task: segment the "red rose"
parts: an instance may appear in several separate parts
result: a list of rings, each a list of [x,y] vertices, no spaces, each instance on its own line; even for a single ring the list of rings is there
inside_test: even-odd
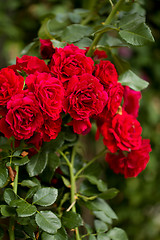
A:
[[[138,117],[139,103],[141,96],[141,92],[139,91],[135,91],[131,89],[127,86],[125,86],[124,89],[124,101],[123,108],[127,113],[132,115],[136,118]]]
[[[96,49],[94,52],[95,60],[97,59],[101,59],[106,58],[108,57],[105,51]]]
[[[81,76],[74,76],[69,82],[68,87],[65,94],[64,103],[64,110],[65,112],[70,114],[73,119],[80,120],[87,119],[93,115],[96,115],[100,113],[103,109],[106,103],[108,98],[107,94],[104,90],[103,86],[100,84],[99,80],[90,74],[84,74]]]
[[[100,113],[97,117],[97,119],[101,119],[105,121],[108,117],[108,115],[112,115],[113,116],[115,115],[117,111],[119,106],[120,106],[122,100],[124,88],[123,87],[121,84],[122,83],[116,83],[118,84],[111,85],[106,91],[108,95],[108,100],[106,105],[102,113]]]
[[[24,91],[23,93],[13,96],[7,105],[8,112],[6,116],[6,122],[10,128],[10,131],[12,131],[15,138],[19,140],[23,139],[27,139],[31,137],[34,133],[36,131],[42,126],[43,122],[43,117],[41,112],[37,101],[34,96],[31,92],[29,93]]]
[[[8,68],[3,68],[0,72],[0,106],[4,106],[8,104],[7,103],[11,98],[14,95],[22,91],[24,83],[24,78],[21,76],[16,74],[12,69]]]
[[[81,49],[80,49],[72,44],[67,46],[66,46],[63,48],[56,48],[56,50],[52,57],[50,65],[49,64],[52,73],[53,73],[55,77],[57,77],[63,82],[67,81],[68,80],[74,75],[81,75],[85,73],[90,73],[92,75],[94,62],[93,61],[90,57],[86,57],[85,55],[85,51]]]
[[[143,170],[144,170],[149,160],[149,152],[151,152],[151,148],[149,139],[144,139],[143,138],[142,143],[138,150],[134,150],[128,153],[128,155],[127,155],[120,151],[118,154],[115,154],[107,153],[106,157],[106,161],[108,162],[111,169],[113,169],[114,172],[118,174],[119,173],[124,174],[125,178],[131,177],[135,177]]]
[[[52,120],[57,120],[59,117],[60,113],[62,110],[62,105],[64,94],[64,89],[61,82],[56,78],[52,77],[51,74],[45,73],[38,73],[34,74],[30,74],[26,79],[26,83],[28,87],[29,91],[35,92],[34,93],[34,94],[39,103],[39,105],[44,115],[46,115],[45,118],[48,118],[48,116],[52,118]]]
[[[73,126],[73,130],[75,133],[85,135],[89,133],[91,129],[92,126],[89,119],[81,120],[76,120],[74,119],[66,125],[71,126]]]
[[[25,55],[21,58],[18,58],[17,56],[16,61],[16,65],[18,70],[26,72],[27,74],[31,74],[37,72],[35,71],[42,72],[49,72],[49,70],[47,66],[44,61],[34,56],[35,57],[31,56]]]
[[[117,114],[112,118],[102,124],[100,130],[104,138],[104,143],[112,153],[116,152],[119,149],[126,151],[129,151],[138,149],[141,144],[141,135],[142,129],[139,122],[132,116],[123,111],[122,114],[123,115]]]
[[[95,66],[94,76],[99,79],[102,84],[103,84],[105,88],[107,88],[111,85],[117,84],[118,79],[118,75],[116,70],[114,66],[111,62],[107,60],[105,61],[106,60],[101,60],[100,63]]]
[[[61,130],[62,119],[60,118],[56,120],[51,119],[53,118],[49,118],[45,120],[43,125],[40,131],[41,131],[42,137],[44,141],[48,142],[52,139],[55,139],[58,135],[58,134]]]
[[[55,51],[55,50],[52,45],[52,42],[48,39],[40,39],[40,44],[41,42],[40,49],[40,53],[43,59],[50,59]]]

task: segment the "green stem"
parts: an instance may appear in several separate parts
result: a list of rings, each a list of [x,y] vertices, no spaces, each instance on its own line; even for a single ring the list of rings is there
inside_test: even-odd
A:
[[[15,226],[14,227],[15,222],[14,217],[11,217],[9,227],[9,236],[10,240],[15,240],[14,230]],[[16,194],[17,194],[18,180],[19,166],[15,166],[16,175],[13,183],[13,190],[15,193]]]
[[[112,10],[106,20],[103,24],[104,25],[109,25],[112,21],[114,17],[118,11],[120,7],[123,3],[126,0],[119,0],[112,9]],[[97,34],[96,34],[94,39],[89,49],[89,50],[86,55],[87,57],[91,57],[93,53],[96,46],[100,39],[103,34],[104,33],[99,33]]]
[[[77,179],[82,172],[87,168],[89,167],[87,166],[89,166],[99,158],[104,155],[105,151],[106,153],[106,148],[104,149],[99,153],[90,161],[83,167],[79,170],[75,176],[75,179]]]

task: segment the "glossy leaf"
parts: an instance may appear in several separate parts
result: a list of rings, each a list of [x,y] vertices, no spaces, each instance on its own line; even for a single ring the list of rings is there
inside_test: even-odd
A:
[[[97,236],[97,240],[110,240],[110,238],[105,234],[107,233],[99,233]]]
[[[82,219],[80,215],[80,214],[70,211],[69,212],[65,212],[62,217],[62,224],[66,227],[70,229],[73,229],[77,227],[82,225]]]
[[[16,210],[19,217],[26,217],[31,216],[35,214],[37,210],[35,206],[28,203],[22,200],[22,201],[17,204],[17,208]]]
[[[48,153],[43,151],[44,152],[41,152],[31,157],[30,161],[27,165],[27,170],[30,177],[32,177],[38,175],[43,172],[43,171],[45,168],[47,164],[48,158]]]
[[[49,211],[41,211],[36,214],[36,219],[35,217],[37,225],[44,231],[48,233],[53,234],[57,232],[57,230],[61,228],[61,223],[59,219],[53,212]]]
[[[49,206],[55,202],[57,198],[58,194],[58,190],[54,188],[46,187],[40,189],[34,194],[33,199],[33,204],[36,204],[42,206]]]
[[[64,48],[67,44],[68,43],[58,41],[58,40],[53,39],[52,41],[51,39],[52,44],[54,48]]]
[[[6,184],[8,177],[8,169],[4,166],[1,165],[0,168],[0,188],[4,188],[2,187]]]
[[[12,189],[8,188],[6,190],[5,188],[4,194],[4,198],[5,202],[9,205],[12,200],[16,200],[17,198],[17,196]]]
[[[100,179],[99,180],[96,176],[86,175],[85,174],[85,178],[87,178],[91,184],[93,184],[97,186],[98,190],[103,192],[107,190],[107,186],[105,182]]]
[[[99,197],[106,200],[114,198],[118,193],[120,191],[115,188],[111,188],[106,191],[98,195],[98,197]]]
[[[92,45],[92,40],[90,38],[86,37],[83,38],[78,41],[74,43],[74,45],[79,47],[81,49],[86,49],[86,47],[90,47],[91,43]]]
[[[130,70],[129,70],[125,72],[119,76],[119,81],[122,85],[127,86],[128,86],[132,89],[136,91],[140,91],[146,88],[149,84],[147,81],[145,81],[137,76],[135,73]]]
[[[98,218],[104,222],[110,224],[112,224],[112,219],[106,215],[103,211],[93,211],[93,214]]]
[[[32,188],[33,187],[37,186],[39,185],[35,182],[31,180],[24,180],[21,182],[21,186],[26,187]]]
[[[58,229],[57,231],[58,232],[53,235],[49,234],[45,232],[43,232],[41,237],[42,239],[43,240],[68,240],[68,237],[66,232],[64,228],[60,228],[62,229]]]
[[[26,157],[16,157],[18,158],[14,157],[13,156],[13,161],[11,161],[15,164],[13,165],[21,166],[26,164],[31,160],[27,157],[29,156],[24,156]]]
[[[13,216],[17,215],[16,214],[16,212],[14,208],[7,205],[2,205],[1,208],[1,214],[6,217]]]

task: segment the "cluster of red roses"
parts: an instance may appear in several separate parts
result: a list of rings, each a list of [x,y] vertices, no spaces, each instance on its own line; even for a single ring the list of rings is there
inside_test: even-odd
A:
[[[90,57],[86,57],[86,51],[78,48],[72,44],[68,45],[63,48],[54,48],[50,40],[41,40],[41,54],[43,59],[50,59],[47,66],[45,61],[35,57],[25,55],[21,58],[17,57],[16,64],[0,70],[0,113],[1,117],[0,124],[0,130],[7,138],[14,136],[16,140],[26,139],[31,142],[35,142],[39,146],[42,141],[49,141],[56,138],[61,129],[62,119],[62,112],[71,116],[72,120],[67,124],[73,127],[73,131],[78,134],[85,134],[89,132],[91,128],[91,119],[96,120],[98,129],[97,136],[101,133],[104,139],[104,143],[110,152],[107,154],[106,159],[112,169],[117,173],[121,173],[128,177],[133,177],[140,173],[145,167],[149,159],[149,153],[151,150],[149,140],[142,140],[141,133],[142,129],[136,118],[138,114],[139,100],[141,96],[140,92],[136,92],[127,87],[123,87],[118,81],[118,76],[114,66],[109,60],[101,60],[96,65]],[[107,57],[105,53],[100,51],[95,51],[94,56],[97,59]],[[123,99],[123,106],[121,107],[122,97]]]

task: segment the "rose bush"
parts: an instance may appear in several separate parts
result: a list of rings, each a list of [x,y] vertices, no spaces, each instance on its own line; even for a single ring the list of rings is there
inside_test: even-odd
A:
[[[72,24],[57,32],[57,41],[54,37],[43,39],[39,35],[39,49],[41,56],[45,61],[35,56],[24,55],[16,60],[16,64],[0,70],[0,94],[1,112],[0,127],[1,134],[0,143],[0,187],[5,188],[1,208],[1,216],[10,218],[8,225],[9,240],[22,239],[77,239],[101,239],[128,240],[125,232],[119,228],[112,228],[112,221],[118,218],[105,200],[113,198],[119,192],[114,188],[108,189],[107,184],[100,175],[100,165],[95,161],[106,154],[106,161],[114,172],[123,174],[125,178],[137,176],[147,165],[151,148],[149,140],[142,138],[142,127],[137,119],[139,106],[140,90],[144,89],[148,84],[139,78],[130,70],[126,69],[118,74],[118,68],[108,58],[106,43],[98,48],[97,43],[108,29],[111,19],[118,12],[123,0],[119,0],[106,21],[103,28],[97,26],[98,32],[93,33],[92,27],[81,24]],[[79,135],[86,135],[91,132],[93,139],[103,137],[104,149],[89,161],[83,161],[79,139]],[[88,208],[95,217],[93,230],[81,219],[81,206]],[[130,43],[130,37],[126,40],[121,32],[122,38]],[[44,25],[39,34],[44,30],[48,32]],[[81,178],[81,186],[77,185]],[[77,46],[79,39],[81,47]],[[20,237],[14,229],[20,232]],[[54,33],[49,32],[47,37]],[[25,188],[30,188],[25,193]],[[88,48],[87,42],[91,43]]]

